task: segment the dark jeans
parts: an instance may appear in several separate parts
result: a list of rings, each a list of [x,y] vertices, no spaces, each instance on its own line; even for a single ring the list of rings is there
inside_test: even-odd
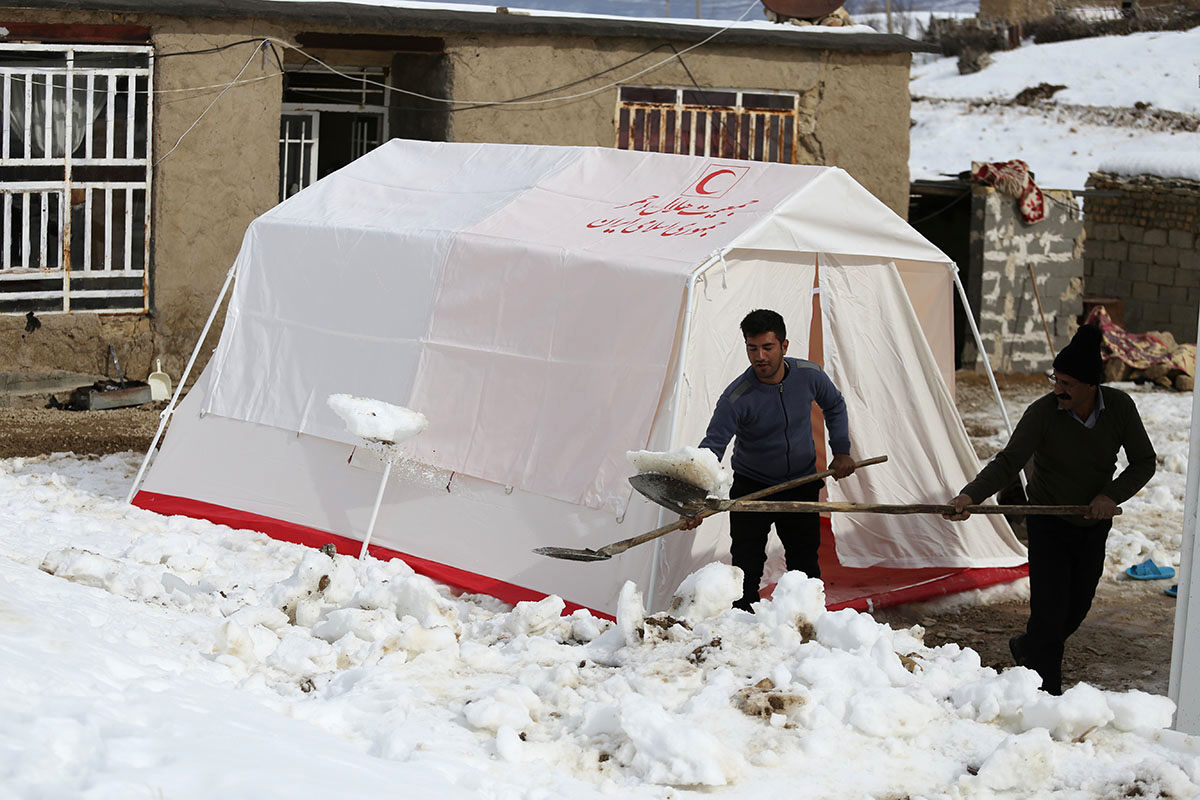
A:
[[[730,512],[731,554],[732,564],[744,571],[743,601],[756,602],[760,599],[759,587],[766,559],[766,548],[770,527],[774,523],[777,535],[784,547],[787,570],[800,570],[810,577],[820,578],[818,552],[820,541],[820,519],[818,513],[795,513]],[[816,481],[778,494],[769,495],[762,500],[817,501],[824,481]],[[735,498],[766,488],[766,484],[736,474],[729,496]]]
[[[1019,647],[1026,659],[1026,665],[1042,676],[1042,689],[1051,694],[1062,694],[1062,664],[1066,639],[1079,628],[1088,613],[1104,566],[1106,538],[1112,525],[1109,519],[1088,527],[1075,527],[1059,517],[1030,515],[1027,519],[1030,590],[1030,617]]]

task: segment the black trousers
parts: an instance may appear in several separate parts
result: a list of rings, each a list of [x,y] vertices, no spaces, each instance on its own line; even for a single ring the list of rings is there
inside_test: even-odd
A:
[[[1066,640],[1078,629],[1088,613],[1104,566],[1106,538],[1112,526],[1111,519],[1086,527],[1073,526],[1060,517],[1030,515],[1026,520],[1028,536],[1028,555],[1030,586],[1030,616],[1019,646],[1026,659],[1026,665],[1042,676],[1042,689],[1051,694],[1062,694],[1062,663]]]
[[[775,525],[776,533],[784,547],[787,570],[800,570],[810,577],[820,578],[818,551],[820,543],[820,519],[818,513],[795,513],[730,512],[731,563],[743,571],[743,601],[756,602],[760,599],[759,588],[766,559],[766,547],[771,525]],[[764,498],[771,500],[817,501],[824,481],[816,481]],[[729,496],[735,498],[766,488],[766,484],[736,474]]]

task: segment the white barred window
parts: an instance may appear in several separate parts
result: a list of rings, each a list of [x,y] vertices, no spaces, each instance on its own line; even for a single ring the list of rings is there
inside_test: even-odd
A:
[[[152,48],[144,46],[0,44],[0,313],[93,311],[144,312],[148,307],[150,232]]]

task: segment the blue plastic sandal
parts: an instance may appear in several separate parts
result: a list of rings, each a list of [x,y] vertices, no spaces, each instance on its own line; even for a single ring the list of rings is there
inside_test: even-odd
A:
[[[1177,598],[1178,588],[1178,584],[1174,584],[1168,588],[1164,590],[1164,594],[1168,596],[1173,598]]]
[[[1130,567],[1125,570],[1126,574],[1131,578],[1139,580],[1146,580],[1167,579],[1175,576],[1175,570],[1171,567],[1163,567],[1158,565],[1150,558],[1143,562]]]

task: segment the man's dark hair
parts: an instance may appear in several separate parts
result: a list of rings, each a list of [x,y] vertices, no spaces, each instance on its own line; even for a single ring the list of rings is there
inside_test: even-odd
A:
[[[744,338],[759,336],[769,332],[775,333],[779,341],[783,342],[786,338],[786,327],[783,317],[777,312],[767,309],[758,309],[750,312],[741,322],[740,326]]]

